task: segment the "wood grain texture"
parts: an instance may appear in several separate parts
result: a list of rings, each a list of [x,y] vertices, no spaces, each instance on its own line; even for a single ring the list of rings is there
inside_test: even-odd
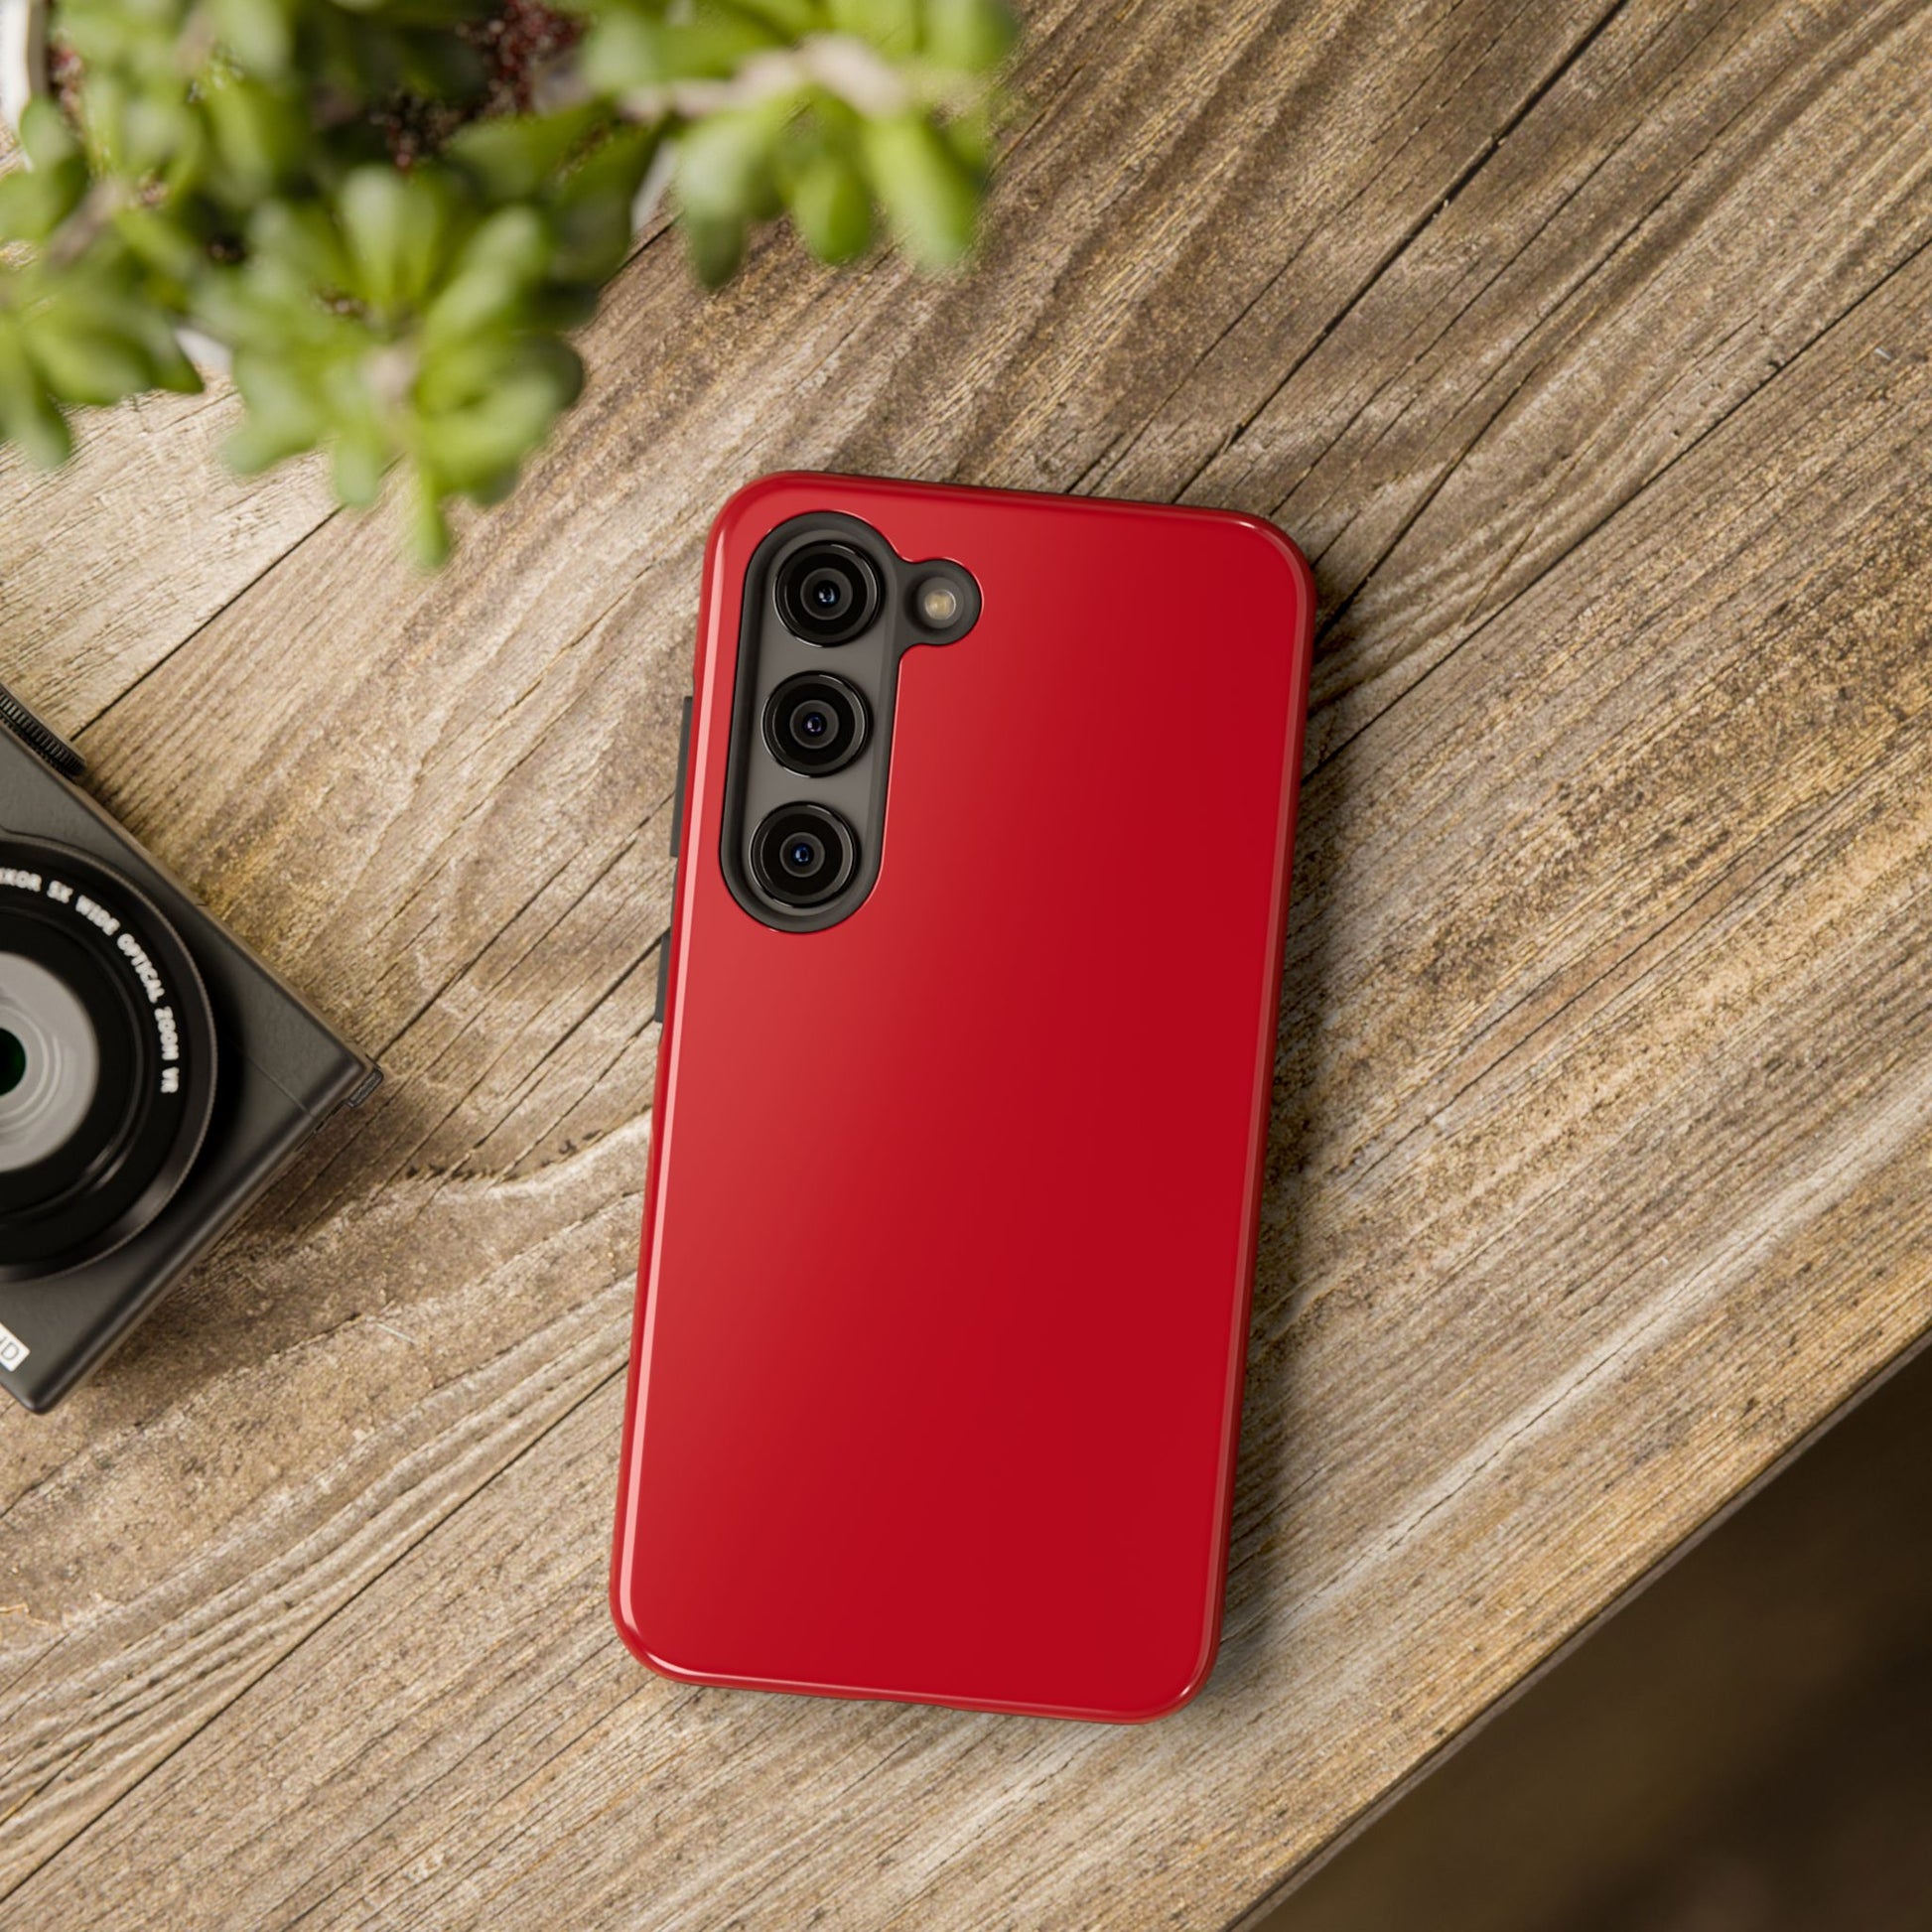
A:
[[[222,399],[101,426],[112,464],[30,486],[6,468],[7,544],[56,590],[8,612],[5,673],[81,738],[105,800],[391,1073],[365,1118],[337,1125],[103,1376],[51,1419],[0,1418],[0,1925],[1226,1927],[1932,1323],[1932,1078],[1922,1060],[1932,917],[1932,370],[1923,318],[1932,311],[1932,6],[1729,0],[1034,8],[1021,121],[974,278],[926,285],[886,264],[829,276],[773,241],[724,297],[698,296],[669,245],[643,249],[588,337],[594,387],[511,503],[470,522],[455,566],[427,581],[398,563],[392,518],[325,517],[309,476],[221,493],[202,464]],[[602,1586],[655,1032],[646,1019],[668,892],[667,807],[705,523],[738,482],[792,465],[1217,501],[1279,515],[1315,557],[1323,604],[1223,1663],[1198,1705],[1135,1732],[693,1691],[642,1674],[611,1634]],[[101,499],[179,503],[140,531]],[[1146,959],[1149,1038],[1159,1046],[1160,960]]]

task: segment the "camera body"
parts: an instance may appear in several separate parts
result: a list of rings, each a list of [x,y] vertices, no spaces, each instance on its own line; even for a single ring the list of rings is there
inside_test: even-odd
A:
[[[80,758],[0,686],[0,1387],[31,1411],[48,1411],[92,1371],[341,1104],[359,1102],[380,1080],[376,1067],[339,1037],[171,878],[75,784]]]

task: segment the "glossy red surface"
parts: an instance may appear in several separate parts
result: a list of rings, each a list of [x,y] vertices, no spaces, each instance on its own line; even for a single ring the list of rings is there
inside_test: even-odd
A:
[[[685,821],[621,1481],[613,1602],[625,1642],[660,1672],[703,1682],[1112,1720],[1161,1716],[1206,1681],[1218,1636],[1313,609],[1307,565],[1271,525],[1212,512],[794,475],[758,483],[726,506],[708,549]],[[872,897],[843,924],[803,936],[766,929],[734,900],[720,867],[724,791],[745,568],[758,541],[789,516],[832,508],[865,518],[905,558],[954,557],[975,572],[985,597],[979,625],[956,645],[911,649],[901,663],[882,873]]]

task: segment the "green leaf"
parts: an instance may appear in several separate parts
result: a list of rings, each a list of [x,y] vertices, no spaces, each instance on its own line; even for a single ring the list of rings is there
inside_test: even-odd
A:
[[[867,186],[857,168],[840,155],[826,151],[803,165],[790,185],[789,204],[799,232],[814,255],[829,264],[849,261],[866,252],[872,237],[872,202]]]
[[[866,124],[861,135],[875,191],[907,253],[924,266],[944,268],[958,263],[973,246],[980,196],[979,185],[937,129],[922,116],[910,115]]]
[[[75,160],[44,168],[18,169],[0,179],[0,234],[11,240],[45,241],[79,204],[86,190],[85,169]]]
[[[695,216],[752,218],[768,208],[774,192],[772,170],[776,139],[784,120],[785,108],[775,103],[762,103],[759,107],[716,114],[694,124],[679,137],[677,179],[680,202]]]
[[[598,15],[581,49],[580,63],[588,83],[601,92],[615,94],[663,82],[666,77],[663,44],[665,31],[662,24],[628,9],[615,9]]]
[[[333,459],[332,478],[337,497],[351,507],[367,507],[378,498],[391,453],[384,439],[372,425],[359,425],[344,430],[338,438]]]
[[[730,11],[742,16],[749,16],[778,40],[795,41],[820,28],[823,23],[822,12],[817,0],[732,0]]]
[[[529,198],[554,175],[607,116],[607,108],[594,101],[560,114],[505,117],[476,121],[457,132],[445,151],[451,160],[475,172],[493,201]]]
[[[158,308],[146,308],[137,303],[128,304],[121,321],[130,336],[139,342],[147,356],[149,381],[153,386],[179,393],[199,393],[204,386],[201,376],[180,345],[171,318]]]
[[[285,102],[253,82],[237,79],[209,88],[204,101],[220,160],[232,172],[243,192],[251,196],[265,196],[285,174],[292,173],[299,162],[303,137]]]
[[[437,279],[451,237],[453,212],[447,189],[440,178],[421,171],[405,176],[386,166],[365,166],[350,173],[337,199],[341,221],[357,271],[358,290],[374,308],[391,319],[415,301]]]
[[[313,447],[326,433],[327,419],[314,386],[278,355],[237,349],[232,375],[248,411],[243,427],[249,449],[274,452],[254,467],[230,457],[236,468],[265,467],[283,456]]]
[[[293,33],[287,11],[277,0],[213,0],[212,15],[219,38],[241,65],[259,73],[280,74],[288,67],[293,49]]]
[[[257,475],[292,457],[313,448],[315,439],[292,437],[285,427],[246,418],[223,442],[221,453],[223,462],[236,473],[243,476]]]
[[[1017,24],[1010,8],[1000,0],[925,0],[925,53],[936,65],[975,74],[993,71],[1007,58],[1017,37]]]
[[[402,90],[430,100],[461,100],[474,97],[485,87],[488,73],[478,51],[445,31],[403,33],[394,37],[392,47]]]
[[[78,325],[72,316],[44,311],[23,319],[22,336],[26,352],[52,392],[65,401],[97,406],[111,404],[151,386],[147,358],[136,345],[111,333]]]
[[[78,155],[78,145],[59,107],[50,99],[35,96],[23,108],[19,129],[20,143],[35,169],[54,169]]]
[[[663,137],[657,127],[632,125],[618,128],[552,190],[547,200],[553,212],[557,250],[551,273],[560,281],[600,286],[621,268],[632,248],[632,206]]]
[[[529,207],[513,207],[501,210],[481,226],[466,248],[451,279],[428,306],[423,330],[427,341],[512,327],[549,263],[552,245],[542,218]]]
[[[196,275],[203,263],[203,251],[175,218],[159,209],[137,205],[117,209],[113,219],[114,231],[143,266],[172,281],[184,283]]]
[[[281,264],[302,282],[314,288],[345,292],[356,276],[339,228],[319,205],[271,201],[261,207],[250,223],[249,236],[255,263],[272,262]]]
[[[66,420],[30,366],[14,328],[0,325],[0,428],[34,465],[44,470],[56,469],[71,452],[71,435]]]
[[[411,493],[411,513],[409,527],[410,548],[418,565],[425,570],[434,570],[447,560],[451,546],[451,535],[438,490],[427,475],[419,474],[415,487]]]
[[[536,209],[526,206],[511,206],[498,210],[478,226],[463,247],[456,265],[459,273],[484,272],[497,274],[521,284],[532,284],[542,276],[551,255],[551,242],[546,223]]]
[[[661,7],[648,13],[630,5],[598,8],[579,58],[586,77],[597,91],[616,94],[664,87],[683,80],[729,77],[754,56],[796,40],[798,33],[776,25],[750,7],[712,6],[699,10],[695,18],[673,22],[661,18]]]
[[[909,55],[915,51],[920,18],[917,0],[830,0],[829,12],[832,23],[838,31],[859,36],[892,53]]]
[[[737,271],[743,256],[745,241],[745,222],[734,217],[694,214],[687,212],[682,224],[689,256],[694,272],[706,287],[717,288],[728,282]]]

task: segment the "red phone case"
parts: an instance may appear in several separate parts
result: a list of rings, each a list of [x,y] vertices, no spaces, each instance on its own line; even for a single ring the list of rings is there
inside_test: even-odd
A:
[[[1222,512],[795,474],[754,483],[719,515],[707,557],[618,1514],[612,1601],[623,1640],[658,1672],[694,1682],[1113,1721],[1153,1719],[1185,1702],[1208,1678],[1218,1639],[1313,617],[1309,567],[1271,524]],[[952,558],[976,577],[984,609],[967,636],[900,659],[880,876],[855,913],[821,932],[774,931],[743,908],[723,870],[727,776],[747,567],[761,539],[792,517],[829,511],[864,519],[904,559]]]

